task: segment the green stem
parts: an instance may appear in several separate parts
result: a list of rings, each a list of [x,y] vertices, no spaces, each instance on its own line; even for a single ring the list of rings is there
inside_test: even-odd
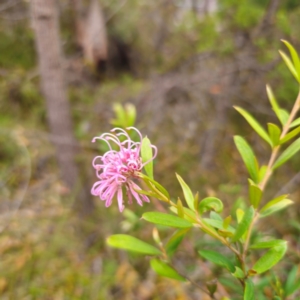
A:
[[[268,163],[266,172],[264,177],[262,181],[260,182],[259,187],[262,191],[263,192],[265,188],[267,183],[271,176],[273,172],[272,173],[273,166],[277,157],[278,153],[280,149],[280,145],[276,145],[272,150],[270,158]],[[284,138],[285,136],[288,132],[290,128],[290,126],[300,108],[300,92],[299,90],[297,98],[291,112],[287,121],[283,128],[281,135],[280,134],[280,139]],[[253,227],[259,216],[259,212],[260,211],[256,210],[255,215],[249,227],[248,233],[247,234],[243,252],[242,255],[242,259],[245,263],[246,256],[247,254]]]
[[[226,239],[227,238],[222,237],[205,225],[200,218],[201,217],[195,218],[193,216],[184,211],[184,214],[191,219],[197,224],[199,225],[199,228],[221,242],[222,244],[226,246],[233,252],[234,252],[237,257],[242,264],[243,264],[242,257],[237,249],[234,248]],[[154,186],[153,185],[153,189],[170,205],[177,208],[177,205],[174,203],[164,195]]]

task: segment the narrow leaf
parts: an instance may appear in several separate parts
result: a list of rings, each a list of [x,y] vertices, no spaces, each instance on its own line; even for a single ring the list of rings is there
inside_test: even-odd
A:
[[[216,264],[217,265],[224,267],[230,271],[232,273],[236,272],[235,271],[235,267],[231,260],[224,256],[218,252],[213,251],[209,250],[201,250],[199,251],[198,251],[200,255],[201,256],[205,259],[210,261]]]
[[[237,106],[233,107],[243,116],[254,130],[268,143],[272,146],[272,142],[269,136],[263,127],[256,121],[254,117],[245,110],[239,107],[235,107]]]
[[[252,269],[253,270],[260,274],[270,269],[280,261],[284,255],[287,249],[287,244],[285,241],[282,245],[274,247],[267,251],[254,265]]]
[[[289,57],[284,53],[284,52],[280,51],[279,52],[286,65],[292,74],[299,83],[300,81],[300,77],[297,71]]]
[[[220,214],[216,213],[215,211],[211,211],[210,214],[210,219],[222,221],[223,223],[223,220]]]
[[[178,180],[180,184],[184,194],[185,199],[189,208],[192,210],[194,210],[194,197],[192,192],[188,185],[185,182],[180,175],[176,174]]]
[[[122,249],[149,255],[160,255],[161,251],[155,247],[136,238],[129,235],[121,234],[117,234],[111,236],[107,238],[107,243],[109,246]]]
[[[129,103],[128,102],[125,106],[125,107],[127,118],[128,127],[134,126],[136,118],[136,110],[135,106]]]
[[[202,214],[207,211],[209,211],[213,210],[219,213],[220,212],[223,210],[223,204],[221,200],[217,198],[213,197],[205,197],[207,198],[202,199],[199,204],[199,213]]]
[[[182,203],[180,199],[178,197],[177,204],[177,211],[178,215],[180,218],[184,218],[184,211]]]
[[[292,131],[287,134],[284,138],[280,140],[280,144],[283,144],[296,136],[300,133],[300,126],[298,127]]]
[[[185,235],[188,231],[190,229],[181,229],[177,231],[173,234],[167,243],[165,247],[167,252],[168,256],[172,256],[177,249],[180,244],[182,241]]]
[[[255,298],[255,294],[254,283],[253,282],[249,277],[246,281],[244,294],[244,298],[242,299],[247,300],[253,300],[257,299]]]
[[[156,224],[172,227],[179,228],[188,228],[193,226],[193,224],[186,220],[182,218],[164,213],[156,212],[147,212],[142,215],[142,218],[149,222]]]
[[[289,127],[292,128],[297,126],[300,125],[300,117],[298,118],[291,123]]]
[[[236,211],[237,220],[238,224],[240,224],[243,218],[245,213],[242,209],[238,208]]]
[[[284,199],[286,199],[289,195],[290,194],[286,194],[279,196],[271,200],[265,205],[263,207],[261,210],[262,211],[264,211],[275,204],[283,200]]]
[[[162,245],[161,239],[159,233],[158,229],[155,227],[152,229],[152,235],[153,239],[156,243],[156,244],[160,246],[161,245]]]
[[[262,192],[260,188],[256,185],[250,184],[249,187],[249,195],[250,203],[254,206],[252,207],[257,208],[259,206],[262,196]]]
[[[181,281],[185,281],[186,279],[180,275],[171,267],[166,263],[160,260],[156,259],[152,259],[150,262],[151,268],[158,274],[164,277],[165,277]]]
[[[239,267],[235,266],[235,272],[231,274],[235,277],[238,278],[245,278],[245,274],[244,273]]]
[[[140,189],[135,189],[133,190],[140,194],[146,195],[151,197],[155,197],[155,198],[163,200],[159,194],[153,191],[147,191]]]
[[[268,84],[266,87],[268,97],[271,104],[273,110],[283,126],[285,123],[284,117],[283,119],[282,117],[282,113],[280,112],[280,108],[275,97],[273,92],[270,86]]]
[[[229,225],[227,228],[224,228],[223,222],[222,220],[218,220],[206,218],[203,218],[202,220],[205,224],[221,230],[225,230],[226,229],[226,231],[233,232],[231,233],[235,232],[235,229],[231,226]]]
[[[251,179],[256,183],[258,182],[258,172],[256,160],[255,156],[251,148],[247,142],[240,136],[234,136],[234,140],[235,144],[250,175]]]
[[[297,281],[298,266],[296,264],[290,271],[288,275],[284,289],[285,291],[285,295],[288,296],[293,294],[300,286],[300,280]]]
[[[274,213],[285,208],[290,205],[293,204],[293,201],[288,199],[284,199],[272,205],[267,208],[264,207],[261,211],[260,213],[260,217],[265,217]]]
[[[144,137],[142,141],[141,151],[142,161],[143,163],[148,162],[144,167],[145,170],[149,178],[153,179],[153,161],[152,159],[153,155],[151,145],[151,143],[148,137]]]
[[[199,193],[197,192],[194,197],[194,210],[197,210],[198,209],[199,201]]]
[[[222,230],[224,229],[219,229],[218,232],[219,235],[223,237],[230,238],[234,235],[233,234],[230,230],[229,232],[227,229]]]
[[[281,132],[280,128],[276,125],[272,123],[268,123],[268,130],[273,146],[277,146],[279,143]]]
[[[267,165],[262,165],[259,171],[259,182],[261,182],[264,178],[268,168]]]
[[[232,238],[232,242],[235,242],[239,240],[248,229],[254,216],[255,211],[254,210],[253,206],[250,206],[245,212],[245,213],[242,220],[241,221],[238,225],[235,233],[233,237]]]
[[[167,199],[170,199],[170,196],[166,189],[164,187],[154,180],[145,175],[146,174],[139,173],[139,175],[145,182],[149,188],[150,188],[156,192],[153,188],[153,186],[157,188]]]
[[[294,156],[300,149],[300,138],[299,138],[291,144],[288,148],[284,150],[282,154],[280,156],[275,163],[273,167],[273,171],[274,170],[280,166]]]
[[[196,222],[195,221],[197,217],[196,218],[196,213],[185,207],[183,207],[184,215],[184,219],[188,221],[194,223],[192,222]],[[173,212],[178,215],[178,209],[176,207],[172,206],[171,208],[170,206],[170,210]]]
[[[116,103],[113,105],[113,109],[116,116],[116,119],[112,120],[111,121],[112,124],[116,126],[127,127],[126,120],[126,116],[125,111],[123,107],[120,103]]]
[[[300,62],[299,57],[296,51],[292,45],[288,42],[287,41],[282,39],[281,41],[287,46],[290,52],[290,54],[292,58],[294,66],[298,75],[299,78],[300,70]]]
[[[280,246],[286,242],[283,240],[276,239],[278,240],[273,240],[258,242],[250,246],[250,249],[261,249],[270,248],[278,246]]]
[[[224,219],[223,224],[223,228],[227,229],[230,224],[232,220],[232,218],[230,214],[229,216]]]
[[[279,111],[280,117],[280,119],[283,125],[284,126],[287,122],[289,118],[289,112],[284,109],[280,109]]]

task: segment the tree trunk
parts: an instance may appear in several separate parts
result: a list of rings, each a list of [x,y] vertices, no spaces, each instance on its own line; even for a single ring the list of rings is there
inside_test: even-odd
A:
[[[46,101],[47,117],[52,139],[56,149],[56,154],[62,179],[70,190],[74,190],[79,187],[80,191],[78,195],[82,212],[88,212],[92,207],[91,197],[85,191],[84,186],[80,188],[80,182],[79,171],[75,161],[75,157],[78,151],[78,145],[73,135],[72,129],[73,129],[70,110],[70,106],[67,98],[66,87],[63,74],[61,48],[59,33],[59,24],[56,0],[31,0],[32,23],[35,34],[36,47],[38,56],[39,69],[41,78],[41,88]]]
[[[82,0],[72,0],[73,9],[74,9],[76,32],[77,43],[82,49],[85,62],[98,69],[98,71],[103,71],[100,67],[104,67],[106,62],[108,58],[108,43],[106,25],[105,17],[101,6],[98,0],[90,0],[87,11],[84,7]]]

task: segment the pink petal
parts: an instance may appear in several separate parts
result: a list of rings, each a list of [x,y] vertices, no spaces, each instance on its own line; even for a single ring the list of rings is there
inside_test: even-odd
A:
[[[122,187],[119,187],[118,189],[117,196],[120,213],[121,212],[123,211],[125,207],[123,203],[123,196]]]
[[[134,187],[136,189],[141,189],[131,181],[130,182],[129,186],[131,194],[133,195],[137,202],[140,206],[143,206],[143,203],[138,193],[134,191]],[[139,188],[136,188],[137,187]]]

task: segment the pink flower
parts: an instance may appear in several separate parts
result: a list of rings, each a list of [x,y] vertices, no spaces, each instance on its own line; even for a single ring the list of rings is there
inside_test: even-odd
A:
[[[100,137],[96,137],[91,141],[94,142],[98,139],[106,142],[110,149],[102,156],[95,157],[93,161],[93,167],[95,168],[97,177],[101,179],[94,184],[91,190],[92,195],[99,196],[101,200],[105,201],[106,207],[109,207],[112,203],[114,197],[116,194],[120,213],[125,209],[124,203],[123,192],[126,191],[129,205],[132,203],[132,198],[135,198],[138,204],[142,206],[143,202],[149,202],[149,198],[145,195],[139,194],[135,191],[141,189],[135,182],[139,178],[139,174],[144,166],[150,162],[156,157],[157,149],[154,145],[149,146],[154,149],[154,154],[152,159],[146,162],[142,163],[141,152],[142,135],[135,127],[129,127],[127,130],[133,129],[137,132],[140,138],[139,142],[132,141],[127,132],[120,128],[115,128],[111,131],[116,134],[108,133],[103,133]],[[118,146],[119,150],[113,150],[113,149],[110,143],[112,142]],[[126,138],[122,143],[118,137],[122,136]]]

